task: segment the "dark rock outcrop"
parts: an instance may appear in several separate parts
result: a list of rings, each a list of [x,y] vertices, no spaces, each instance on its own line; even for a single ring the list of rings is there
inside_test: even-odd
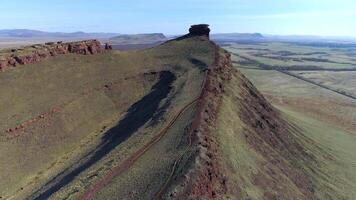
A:
[[[197,25],[192,25],[189,30],[189,33],[180,37],[179,37],[174,40],[180,40],[192,37],[198,37],[196,36],[203,37],[207,37],[209,40],[210,36],[210,29],[208,24],[199,24]]]
[[[205,36],[209,37],[210,31],[209,25],[207,24],[200,24],[198,25],[192,25],[190,29],[189,30],[189,35],[192,36]]]
[[[105,50],[112,50],[112,45],[110,45],[107,43],[105,43]]]
[[[44,44],[38,44],[25,47],[20,49],[16,49],[4,50],[0,53],[0,71],[3,71],[11,67],[15,67],[19,65],[23,65],[35,63],[47,58],[63,54],[68,54],[70,53],[86,55],[102,53],[106,50],[110,50],[112,48],[107,48],[103,49],[100,42],[96,40],[84,40],[86,41],[72,42],[67,43],[59,42],[49,42]]]

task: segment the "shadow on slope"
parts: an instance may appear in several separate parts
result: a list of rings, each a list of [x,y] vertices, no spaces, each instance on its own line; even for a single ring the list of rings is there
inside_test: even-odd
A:
[[[38,200],[43,199],[48,199],[51,195],[55,193],[75,179],[79,174],[93,165],[114,149],[116,147],[127,139],[141,127],[152,118],[156,118],[163,114],[163,112],[156,112],[159,107],[160,102],[168,96],[172,88],[171,84],[175,79],[175,75],[168,71],[162,71],[160,75],[159,81],[152,87],[151,92],[135,103],[129,108],[125,117],[117,125],[106,132],[103,137],[101,143],[96,150],[92,151],[82,158],[78,165],[68,168],[59,174],[47,183],[41,189],[34,193],[30,199],[34,199]]]

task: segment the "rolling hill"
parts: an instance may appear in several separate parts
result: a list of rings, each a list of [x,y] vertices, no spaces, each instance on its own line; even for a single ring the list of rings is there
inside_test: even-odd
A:
[[[211,37],[212,40],[221,42],[223,41],[225,42],[230,41],[228,42],[237,41],[262,41],[266,38],[260,33],[221,33],[219,34],[212,34]]]
[[[161,33],[151,33],[149,34],[125,34],[109,38],[109,43],[112,44],[116,45],[119,44],[125,45],[126,44],[151,44],[165,41],[168,39]]]
[[[0,38],[40,38],[38,39],[47,38],[86,38],[90,39],[95,38],[108,38],[113,37],[119,35],[118,33],[88,33],[81,31],[74,32],[70,33],[58,32],[49,32],[36,30],[24,29],[1,29],[0,32]]]
[[[137,50],[149,48],[157,46],[168,40],[164,34],[160,33],[149,33],[147,34],[125,34],[110,38],[102,41],[111,45],[114,49],[121,50]]]

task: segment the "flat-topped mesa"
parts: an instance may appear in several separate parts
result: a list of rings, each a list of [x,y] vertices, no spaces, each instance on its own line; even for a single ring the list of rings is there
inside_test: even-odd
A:
[[[61,42],[48,42],[44,44],[37,44],[16,49],[7,49],[0,51],[0,71],[3,71],[11,67],[15,67],[18,65],[24,65],[29,64],[36,63],[49,57],[52,57],[61,54],[67,54],[72,53],[76,54],[89,55],[93,54],[102,53],[106,51],[111,49],[103,49],[100,42],[97,40],[84,40],[86,41],[71,42],[65,43]]]
[[[192,36],[205,36],[209,37],[210,31],[209,25],[207,24],[199,24],[197,25],[192,25],[190,29],[189,30],[189,35]]]

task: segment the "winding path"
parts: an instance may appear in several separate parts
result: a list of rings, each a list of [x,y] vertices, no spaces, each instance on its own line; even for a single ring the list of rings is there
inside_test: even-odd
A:
[[[126,171],[130,167],[155,144],[161,140],[166,134],[170,128],[174,125],[178,118],[195,103],[199,100],[200,96],[199,97],[195,99],[183,107],[173,118],[166,127],[165,127],[150,141],[132,155],[122,163],[113,169],[103,178],[99,181],[90,189],[83,194],[79,199],[84,200],[88,200],[93,198],[95,194],[111,182],[112,179]],[[174,163],[176,164],[179,159]]]
[[[108,174],[96,183],[79,198],[81,200],[88,200],[92,199],[95,195],[97,193],[111,182],[114,178],[118,176],[127,170],[142,156],[152,147],[158,142],[166,135],[168,131],[175,123],[183,113],[189,109],[192,105],[196,103],[200,100],[202,95],[202,91],[201,91],[198,97],[193,100],[180,109],[176,115],[171,119],[167,126],[166,126],[155,136],[152,139],[123,162],[110,171]],[[175,161],[171,172],[169,177],[156,195],[155,199],[161,196],[167,186],[175,171],[178,164],[183,157],[186,153],[191,145],[191,137],[189,137],[189,144],[187,148],[183,154]],[[205,72],[203,81],[201,86],[202,90],[203,88],[206,82],[207,73]]]
[[[96,183],[79,198],[81,200],[88,200],[92,199],[95,195],[97,193],[110,183],[114,178],[120,175],[127,170],[142,156],[152,147],[164,137],[167,133],[169,129],[173,126],[180,116],[194,104],[201,100],[203,94],[203,90],[205,86],[207,77],[207,72],[205,70],[203,80],[201,84],[201,90],[199,96],[187,104],[182,108],[178,112],[164,128],[151,140],[133,154],[127,159],[119,165],[113,169],[104,177]],[[161,187],[158,193],[155,195],[153,199],[159,199],[167,187],[173,176],[179,163],[183,157],[188,151],[192,144],[191,135],[189,137],[189,144],[185,151],[184,151],[174,163],[169,176],[165,182]],[[217,50],[215,46],[215,54],[214,65],[217,61],[218,53],[218,48]]]
[[[172,88],[171,84],[176,78],[172,72],[166,71],[162,71],[160,74],[160,80],[152,87],[151,92],[132,105],[128,110],[127,113],[123,119],[119,121],[117,125],[110,129],[103,135],[102,140],[98,147],[84,156],[73,166],[69,167],[50,180],[42,187],[33,193],[28,199],[33,199],[38,200],[47,199],[74,180],[77,176],[100,160],[128,138],[147,122],[151,119],[158,116],[161,113],[156,113],[161,101],[167,97]]]

